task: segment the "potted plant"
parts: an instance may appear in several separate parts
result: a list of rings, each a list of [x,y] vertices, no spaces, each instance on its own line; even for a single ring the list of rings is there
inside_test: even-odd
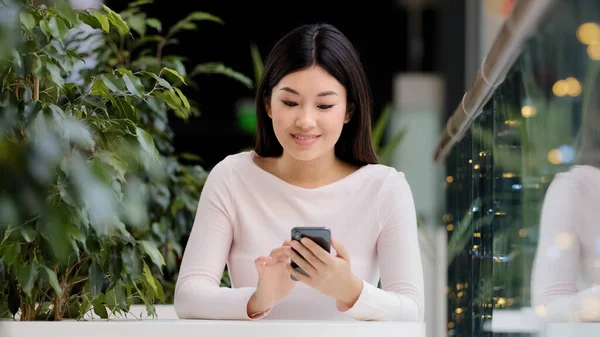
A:
[[[229,77],[250,89],[253,89],[253,80],[219,62],[192,64],[182,56],[169,53],[169,47],[179,43],[179,33],[198,30],[198,24],[204,21],[218,25],[225,24],[222,19],[209,13],[197,11],[188,14],[170,27],[164,27],[160,19],[148,17],[143,7],[153,2],[146,0],[131,3],[119,15],[131,29],[130,34],[124,34],[117,30],[111,30],[95,43],[91,52],[94,56],[95,64],[93,68],[81,71],[82,77],[89,84],[97,70],[105,71],[124,68],[136,73],[146,73],[155,74],[166,68],[162,75],[170,82],[159,84],[171,90],[159,97],[134,97],[131,102],[139,111],[139,121],[151,135],[160,155],[166,163],[166,179],[158,181],[146,178],[144,183],[149,192],[148,218],[151,230],[145,232],[145,238],[156,245],[165,259],[165,265],[161,274],[159,266],[150,266],[164,287],[165,303],[172,303],[175,285],[184,248],[194,220],[198,200],[208,172],[197,155],[186,153],[177,154],[172,144],[174,135],[169,123],[170,111],[174,111],[176,116],[184,119],[193,118],[199,114],[195,101],[184,96],[182,91],[188,90],[192,91],[196,86],[194,80],[198,75],[215,74]],[[148,87],[155,83],[156,79],[151,76],[141,76],[141,82]],[[226,271],[222,281],[223,286],[230,285]]]
[[[51,7],[20,1],[0,1],[0,11],[14,17],[14,42],[0,63],[0,111],[0,239],[0,315],[28,320],[61,320],[65,318],[82,318],[91,310],[100,317],[127,312],[136,299],[145,305],[149,314],[154,314],[154,302],[166,299],[158,278],[165,261],[155,241],[148,239],[153,227],[146,213],[150,193],[146,180],[165,181],[165,162],[144,122],[140,101],[164,104],[181,116],[188,116],[192,110],[181,90],[172,86],[172,77],[183,78],[177,70],[164,66],[156,71],[136,71],[123,67],[98,70],[81,84],[68,81],[67,76],[84,56],[70,48],[78,38],[77,27],[86,26],[102,30],[106,34],[130,35],[129,27],[120,15],[105,6],[99,10],[76,11],[63,1]]]

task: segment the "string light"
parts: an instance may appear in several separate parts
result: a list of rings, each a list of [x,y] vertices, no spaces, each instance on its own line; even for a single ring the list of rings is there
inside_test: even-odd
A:
[[[581,43],[587,45],[592,45],[597,44],[600,40],[600,27],[598,24],[589,22],[591,23],[585,23],[579,26],[576,32],[576,36]]]

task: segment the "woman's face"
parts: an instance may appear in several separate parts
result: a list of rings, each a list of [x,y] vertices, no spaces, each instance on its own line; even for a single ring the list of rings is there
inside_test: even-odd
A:
[[[267,113],[271,117],[275,134],[285,153],[298,160],[308,161],[333,154],[335,145],[339,138],[344,124],[350,120],[351,114],[347,109],[346,98],[346,89],[332,76],[319,66],[312,66],[287,75],[273,88],[270,101],[266,107]]]

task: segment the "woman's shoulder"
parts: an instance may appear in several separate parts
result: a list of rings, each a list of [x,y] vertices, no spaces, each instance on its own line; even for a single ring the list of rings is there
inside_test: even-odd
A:
[[[548,194],[555,195],[561,199],[565,197],[565,195],[583,195],[590,194],[597,197],[600,189],[600,169],[593,166],[585,165],[575,165],[564,172],[557,173],[553,179],[548,189]]]
[[[245,166],[248,165],[248,161],[251,160],[251,152],[246,151],[228,155],[214,165],[214,167],[210,170],[209,175],[209,179],[216,180],[229,180],[235,177],[233,173],[240,170],[244,171]]]
[[[406,182],[405,174],[401,171],[393,167],[387,165],[379,164],[371,164],[361,168],[366,171],[366,176],[370,178],[375,182],[381,184],[381,188],[390,184],[396,186],[399,184],[402,184]]]

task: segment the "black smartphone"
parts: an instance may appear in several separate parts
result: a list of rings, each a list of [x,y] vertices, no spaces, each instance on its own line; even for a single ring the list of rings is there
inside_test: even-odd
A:
[[[291,231],[291,239],[298,241],[305,237],[309,238],[325,250],[325,251],[330,252],[331,242],[331,232],[329,228],[325,227],[294,227]],[[297,271],[305,275],[306,274],[295,262],[291,261],[291,266]],[[291,276],[292,280],[299,281],[292,274]]]

